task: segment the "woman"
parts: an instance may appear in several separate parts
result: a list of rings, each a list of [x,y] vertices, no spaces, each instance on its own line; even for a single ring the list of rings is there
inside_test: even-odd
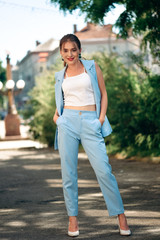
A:
[[[78,236],[79,232],[77,216],[78,214],[78,196],[77,173],[77,164],[79,143],[81,142],[85,151],[94,170],[106,203],[109,214],[111,216],[117,215],[118,219],[120,234],[123,235],[131,235],[124,212],[122,200],[119,192],[117,183],[115,178],[111,171],[111,167],[109,163],[104,140],[104,137],[110,134],[112,130],[106,115],[107,107],[107,94],[102,73],[98,65],[92,60],[81,60],[81,44],[78,38],[72,34],[66,34],[60,41],[60,53],[64,62],[65,68],[61,71],[55,74],[55,78],[56,82],[55,86],[56,110],[53,119],[57,126],[55,142],[55,149],[59,149],[61,159],[62,179],[65,202],[69,218],[68,235],[71,236]]]

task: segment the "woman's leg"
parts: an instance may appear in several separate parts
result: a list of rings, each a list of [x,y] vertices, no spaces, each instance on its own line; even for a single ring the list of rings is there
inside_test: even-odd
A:
[[[62,123],[58,128],[58,144],[59,152],[61,160],[61,168],[62,176],[63,190],[65,201],[68,216],[77,216],[78,214],[78,193],[77,172],[78,152],[79,145],[79,141],[76,137],[75,138],[73,132],[72,135],[67,126],[67,123]]]
[[[119,226],[122,232],[123,231],[129,230],[129,229],[126,218],[124,213],[124,209],[121,197],[119,191],[116,179],[112,173],[112,169],[109,163],[108,157],[107,155],[105,143],[101,133],[101,127],[97,119],[93,121],[93,120],[84,119],[82,124],[83,128],[83,134],[81,134],[81,141],[84,148],[88,156],[90,163],[94,170],[105,200],[109,214],[110,216],[114,215],[118,215]],[[126,233],[120,235],[128,235],[132,234],[127,232],[128,233],[124,232]]]
[[[75,232],[79,230],[77,217],[75,216],[70,216],[69,218],[69,222],[68,231],[73,232]]]
[[[81,135],[81,141],[85,151],[87,153],[90,163],[94,170],[102,192],[107,206],[108,211],[110,216],[122,214],[124,213],[124,210],[122,200],[119,191],[116,179],[112,173],[112,170],[108,160],[108,156],[107,156],[105,143],[101,133],[101,127],[97,119],[93,121],[87,120],[84,119],[83,124],[83,132]]]
[[[124,213],[119,215],[118,216],[119,226],[121,230],[129,230],[128,223],[127,225],[127,220]]]

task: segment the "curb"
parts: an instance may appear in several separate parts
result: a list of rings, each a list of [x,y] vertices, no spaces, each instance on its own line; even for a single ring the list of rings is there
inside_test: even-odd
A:
[[[127,157],[121,154],[122,153],[118,153],[114,155],[110,154],[109,155],[110,158],[114,158],[118,160],[129,160],[134,161],[132,160],[136,161],[148,163],[160,164],[160,156],[155,157],[147,156],[149,157],[145,156],[147,157],[141,157],[137,156]]]

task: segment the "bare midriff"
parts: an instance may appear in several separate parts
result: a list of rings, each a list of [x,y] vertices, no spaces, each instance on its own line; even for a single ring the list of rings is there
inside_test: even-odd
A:
[[[96,105],[88,105],[86,106],[64,106],[64,109],[70,109],[84,111],[96,111]]]

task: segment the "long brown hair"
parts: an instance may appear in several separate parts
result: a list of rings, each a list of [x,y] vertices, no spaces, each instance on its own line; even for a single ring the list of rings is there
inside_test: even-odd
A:
[[[77,36],[73,34],[69,34],[65,35],[61,38],[59,46],[60,50],[62,50],[62,45],[67,42],[75,42],[77,46],[79,49],[80,51],[81,49],[81,43]],[[66,62],[64,62],[64,66],[66,66]]]

